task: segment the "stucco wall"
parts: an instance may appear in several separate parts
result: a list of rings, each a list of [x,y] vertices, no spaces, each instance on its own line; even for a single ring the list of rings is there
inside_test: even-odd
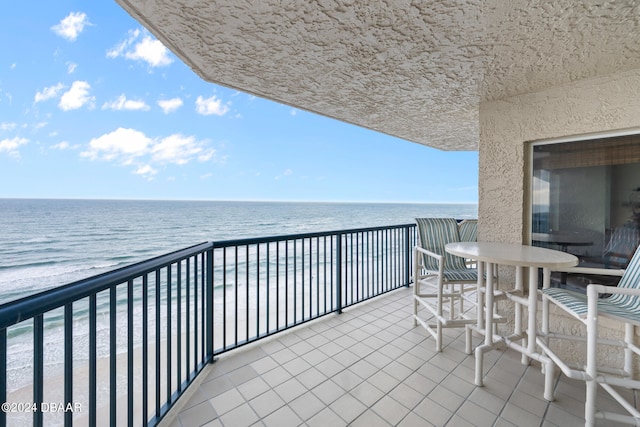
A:
[[[480,240],[508,242],[528,242],[528,206],[527,193],[529,188],[526,143],[531,141],[634,128],[640,128],[640,70],[636,70],[577,82],[499,101],[485,102],[480,107],[479,182],[479,225],[478,236]],[[575,322],[563,316],[556,316],[551,323],[556,327],[568,332],[577,330]],[[506,268],[501,274],[501,281],[505,282],[511,279],[513,273]],[[618,334],[616,330],[609,330],[607,334]],[[606,356],[617,358],[616,354]],[[569,353],[570,349],[566,348],[564,352]]]

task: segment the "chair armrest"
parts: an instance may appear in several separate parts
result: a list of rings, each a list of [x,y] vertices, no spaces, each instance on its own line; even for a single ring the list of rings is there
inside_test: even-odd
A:
[[[417,246],[414,247],[415,251],[436,259],[440,264],[443,260],[443,256],[425,249],[421,247]]]
[[[622,276],[626,270],[622,269],[609,269],[603,268],[581,267],[572,267],[568,268],[560,268],[551,270],[554,272],[577,273],[595,275],[618,276]]]
[[[636,296],[640,296],[640,289],[636,288],[622,288],[615,286],[608,286],[596,284],[591,284],[587,286],[587,292],[588,298],[594,298],[597,300],[599,294],[620,294]]]

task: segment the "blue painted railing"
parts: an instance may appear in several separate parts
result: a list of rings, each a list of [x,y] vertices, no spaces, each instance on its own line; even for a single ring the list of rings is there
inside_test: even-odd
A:
[[[411,249],[416,243],[415,224],[204,243],[1,305],[0,312],[0,403],[4,403],[0,415],[0,425],[98,425],[154,425],[158,424],[200,372],[216,355],[331,313],[340,313],[344,308],[409,284],[412,265]]]

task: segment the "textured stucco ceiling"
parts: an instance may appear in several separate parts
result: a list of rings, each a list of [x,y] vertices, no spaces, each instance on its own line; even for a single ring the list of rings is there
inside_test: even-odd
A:
[[[385,1],[281,0],[115,0],[205,80],[412,141],[446,150],[476,150],[479,138],[478,113],[480,101],[501,99],[579,80],[640,67],[640,0],[602,1],[583,0],[527,1],[440,0],[422,1],[390,0]]]

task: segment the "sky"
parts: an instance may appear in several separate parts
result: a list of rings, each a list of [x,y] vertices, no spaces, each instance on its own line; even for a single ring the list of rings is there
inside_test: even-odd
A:
[[[447,152],[399,139],[203,81],[113,0],[77,1],[22,1],[4,4],[0,24],[0,198],[85,198],[118,199],[402,202],[433,203],[477,203],[478,152]]]

